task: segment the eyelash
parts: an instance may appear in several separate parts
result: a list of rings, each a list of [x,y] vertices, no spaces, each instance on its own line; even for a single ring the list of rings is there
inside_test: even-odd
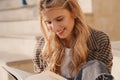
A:
[[[64,19],[62,18],[58,19],[56,20],[58,21],[62,21]]]
[[[55,21],[62,21],[63,19],[64,18],[60,18]],[[47,24],[51,24],[53,22],[47,22]]]

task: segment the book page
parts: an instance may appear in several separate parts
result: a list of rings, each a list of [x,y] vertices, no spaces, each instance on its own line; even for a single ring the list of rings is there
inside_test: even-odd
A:
[[[19,80],[23,80],[32,75],[33,75],[33,74],[22,70],[11,67],[7,66],[2,66],[5,71],[6,71],[12,76],[16,79]]]
[[[43,72],[39,74],[33,75],[25,79],[26,80],[68,80],[63,77],[55,73],[48,70],[46,70],[44,71]]]
[[[22,70],[11,67],[7,66],[2,67],[11,75],[16,79],[19,80],[68,80],[63,77],[55,73],[48,70],[46,70],[38,74],[33,74]]]

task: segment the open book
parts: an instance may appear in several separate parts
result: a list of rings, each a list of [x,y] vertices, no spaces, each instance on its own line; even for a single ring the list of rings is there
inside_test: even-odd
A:
[[[15,80],[68,80],[63,77],[55,73],[48,70],[43,71],[42,73],[36,74],[31,73],[21,70],[11,67],[7,66],[3,66],[3,70],[4,68],[9,74],[15,78]]]

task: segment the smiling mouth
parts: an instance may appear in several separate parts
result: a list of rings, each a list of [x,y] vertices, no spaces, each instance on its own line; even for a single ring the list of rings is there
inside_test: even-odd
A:
[[[65,29],[64,27],[63,29],[57,32],[58,35],[62,35],[64,33]]]

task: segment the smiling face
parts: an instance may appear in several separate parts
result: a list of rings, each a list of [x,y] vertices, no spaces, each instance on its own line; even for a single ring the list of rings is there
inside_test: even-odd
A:
[[[42,12],[43,19],[46,24],[48,28],[49,29],[55,33],[59,38],[65,39],[69,39],[71,37],[73,28],[74,28],[74,18],[73,14],[66,9],[62,8],[49,8],[51,9],[47,9],[43,11]]]

